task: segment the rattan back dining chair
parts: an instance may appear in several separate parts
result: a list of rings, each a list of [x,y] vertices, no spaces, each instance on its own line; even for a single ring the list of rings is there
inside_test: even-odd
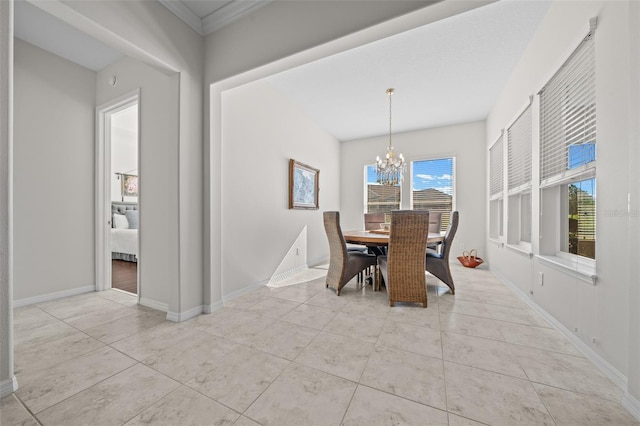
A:
[[[451,213],[450,223],[440,248],[440,253],[432,249],[427,249],[426,258],[426,270],[435,276],[449,287],[451,291],[451,294],[455,294],[455,287],[449,264],[449,256],[453,239],[457,231],[459,220],[459,214],[457,210]]]
[[[380,229],[380,224],[385,222],[385,213],[364,213],[364,222],[365,230],[376,230]]]
[[[378,265],[386,286],[389,298],[389,303],[392,308],[396,302],[413,302],[422,303],[423,307],[427,308],[427,295],[425,269],[425,256],[429,225],[429,211],[402,210],[402,211],[391,211],[391,224],[388,247],[386,256],[378,256]]]
[[[376,265],[376,256],[357,251],[348,251],[346,244],[340,225],[340,216],[338,211],[327,211],[323,213],[324,225],[328,240],[330,252],[330,260],[329,267],[326,279],[326,287],[330,287],[334,289],[339,297],[342,289],[352,278],[367,268]]]

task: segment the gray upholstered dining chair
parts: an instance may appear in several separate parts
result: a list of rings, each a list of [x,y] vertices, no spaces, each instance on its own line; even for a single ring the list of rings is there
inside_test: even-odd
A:
[[[450,288],[452,294],[455,294],[455,287],[449,264],[449,256],[452,244],[452,242],[457,230],[459,221],[459,215],[458,211],[454,211],[451,215],[450,223],[439,252],[428,247],[426,255],[426,270],[438,278]]]
[[[429,223],[429,211],[402,210],[402,211],[391,211],[391,227],[389,237],[389,243],[386,256],[378,256],[378,266],[386,285],[390,306],[394,306],[394,302],[415,302],[422,303],[423,307],[427,307],[427,295],[425,269],[426,251]]]
[[[346,244],[340,225],[340,219],[339,212],[335,211],[328,211],[323,213],[324,225],[329,243],[330,253],[330,260],[329,267],[326,279],[326,287],[330,287],[336,290],[336,294],[339,296],[342,289],[352,278],[367,268],[376,265],[376,256],[356,251],[348,251]]]
[[[442,222],[442,212],[438,212],[430,211],[429,218],[429,234],[436,233],[440,233],[441,226]],[[428,244],[428,248],[436,250],[438,249],[441,243],[441,242]]]

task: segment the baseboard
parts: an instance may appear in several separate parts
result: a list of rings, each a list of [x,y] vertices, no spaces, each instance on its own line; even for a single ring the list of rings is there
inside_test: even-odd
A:
[[[203,306],[200,305],[181,313],[171,312],[167,312],[167,320],[174,322],[182,322],[201,314],[203,311]]]
[[[589,360],[598,367],[598,369],[623,391],[627,392],[627,378],[619,371],[586,344],[548,312],[534,301],[529,298],[523,291],[508,279],[497,271],[490,270],[496,277],[519,296],[525,303],[544,318],[567,337],[572,344]]]
[[[636,419],[640,421],[640,401],[633,396],[628,392],[626,392],[622,400],[622,404]]]
[[[18,390],[18,384],[16,376],[15,375],[10,379],[5,380],[1,382],[0,383],[0,398],[2,398]]]
[[[204,314],[210,314],[223,308],[224,306],[223,301],[219,301],[211,305],[203,305],[203,309],[202,309]]]
[[[32,297],[16,300],[14,300],[13,304],[14,308],[35,304],[42,303],[63,298],[77,295],[95,291],[95,286],[93,285],[66,290]]]
[[[140,305],[164,312],[168,312],[168,304],[156,301],[155,300],[142,297],[140,297],[139,302]]]
[[[282,272],[278,274],[274,274],[269,281],[269,283],[276,283],[281,281],[297,273],[305,271],[308,269],[307,265],[302,265],[295,268]]]
[[[250,286],[249,286],[225,296],[223,294],[222,301],[224,303],[229,302],[234,299],[240,297],[244,295],[260,288],[266,285],[270,280],[266,280]]]
[[[308,262],[309,268],[317,267],[318,266],[328,264],[330,259],[329,256],[325,256],[320,258],[319,258]]]

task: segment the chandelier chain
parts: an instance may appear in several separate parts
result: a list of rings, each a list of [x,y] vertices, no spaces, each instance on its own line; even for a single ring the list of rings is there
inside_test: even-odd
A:
[[[394,93],[394,88],[390,88],[385,91],[389,97],[389,143],[386,155],[383,160],[379,157],[376,158],[376,162],[377,182],[382,185],[393,186],[399,185],[403,180],[403,175],[406,164],[402,154],[396,155],[392,143],[392,101],[391,97]]]
[[[387,91],[389,98],[389,146],[391,149],[392,145],[392,96],[394,92],[394,89],[388,89]]]

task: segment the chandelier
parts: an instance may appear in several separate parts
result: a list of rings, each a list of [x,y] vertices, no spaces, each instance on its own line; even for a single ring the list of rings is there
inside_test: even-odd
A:
[[[391,98],[394,93],[394,88],[390,88],[385,91],[389,97],[389,144],[387,148],[387,152],[384,160],[379,157],[376,157],[376,162],[377,182],[383,185],[394,186],[399,184],[403,179],[403,175],[405,168],[405,161],[402,154],[396,156],[392,142],[392,105]]]

